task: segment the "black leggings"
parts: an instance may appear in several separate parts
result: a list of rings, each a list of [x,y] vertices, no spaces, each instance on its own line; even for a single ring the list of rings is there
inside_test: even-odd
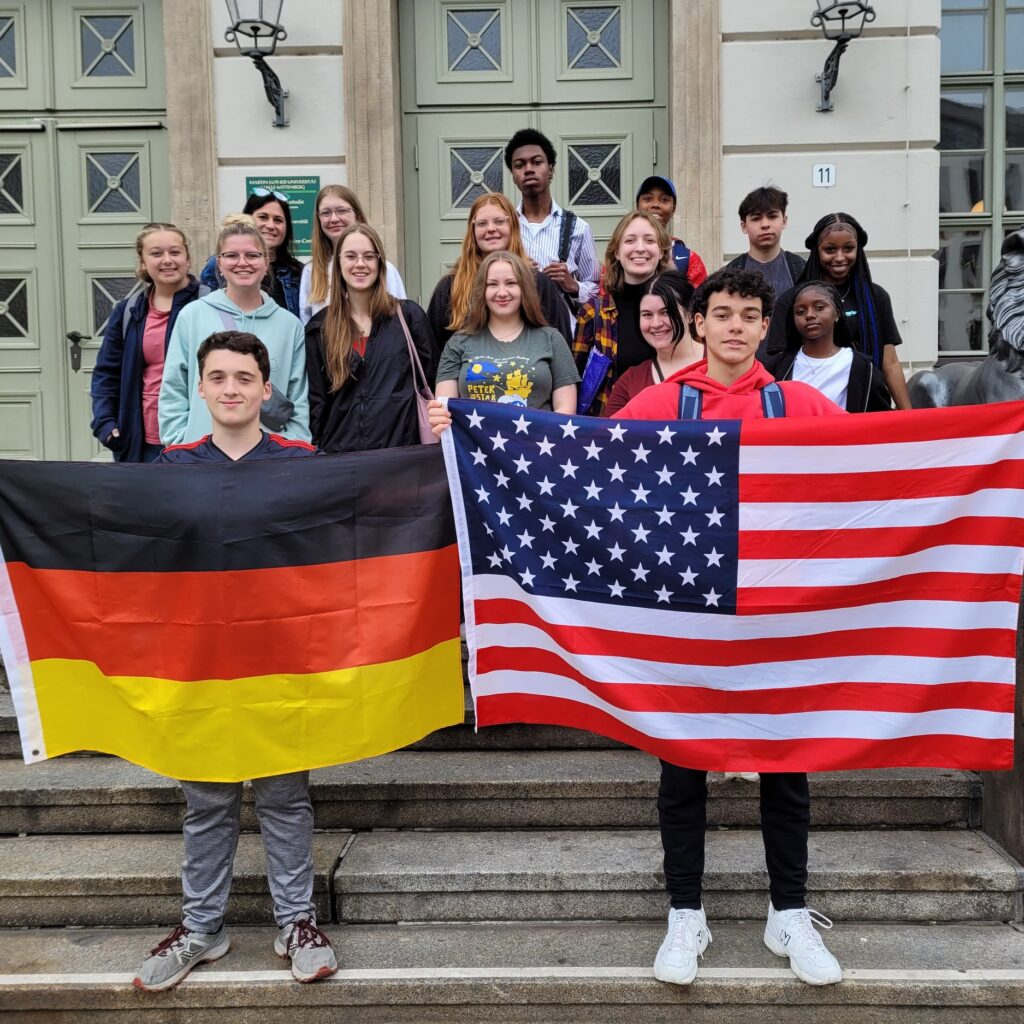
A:
[[[705,772],[680,767],[662,761],[658,808],[667,888],[673,908],[699,909],[701,905],[701,886],[704,869],[707,788]],[[802,773],[774,773],[760,775],[760,809],[766,864],[769,876],[771,901],[776,910],[798,909],[806,906],[806,893],[810,802],[807,775]]]

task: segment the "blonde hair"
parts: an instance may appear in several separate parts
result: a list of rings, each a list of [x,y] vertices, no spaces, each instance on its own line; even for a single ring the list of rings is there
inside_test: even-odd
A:
[[[143,249],[145,240],[149,235],[163,231],[176,233],[181,239],[188,262],[191,262],[191,255],[188,240],[184,232],[174,224],[163,222],[152,222],[145,225],[137,236],[135,245],[138,264],[136,270],[136,276],[147,284],[153,284],[152,280],[144,265],[143,256]]]
[[[323,228],[319,216],[321,202],[329,196],[335,196],[348,204],[354,212],[357,224],[366,224],[366,218],[359,199],[352,190],[343,185],[329,184],[320,189],[316,197],[313,236],[312,240],[311,273],[309,299],[311,303],[322,303],[327,299],[329,282],[328,269],[334,247],[334,243]]]
[[[352,319],[346,282],[342,274],[341,261],[342,244],[350,237],[359,233],[370,241],[378,256],[378,276],[370,295],[369,310],[371,321],[395,315],[397,302],[386,290],[386,264],[382,241],[376,231],[367,224],[353,224],[344,230],[335,244],[331,265],[333,278],[330,299],[321,332],[325,365],[331,392],[339,391],[350,376],[349,361],[354,341],[359,332]]]
[[[529,265],[520,257],[509,251],[498,251],[488,255],[481,262],[474,280],[467,315],[460,330],[463,334],[472,335],[481,332],[489,323],[490,311],[486,304],[485,293],[488,273],[491,266],[499,262],[507,262],[512,268],[521,292],[520,314],[525,322],[531,326],[540,327],[547,325],[541,306],[536,286],[535,276]]]
[[[225,241],[229,238],[239,236],[248,237],[253,240],[269,260],[269,251],[266,241],[259,231],[253,218],[249,215],[236,213],[227,215],[222,222],[222,228],[218,236],[216,247],[217,254],[221,253]]]
[[[460,255],[452,271],[453,278],[450,302],[450,314],[447,329],[453,331],[462,331],[464,321],[469,314],[473,289],[482,258],[475,240],[474,221],[480,210],[487,205],[496,205],[509,220],[510,236],[507,250],[522,260],[526,260],[526,253],[522,241],[517,210],[504,194],[498,193],[485,193],[477,198],[471,206]]]
[[[620,291],[625,283],[624,272],[617,255],[622,239],[629,225],[636,219],[644,220],[654,229],[661,254],[661,259],[654,273],[668,269],[670,265],[669,256],[671,245],[671,239],[666,229],[657,218],[648,213],[634,210],[622,218],[613,231],[606,248],[604,264],[604,288],[610,292]]]

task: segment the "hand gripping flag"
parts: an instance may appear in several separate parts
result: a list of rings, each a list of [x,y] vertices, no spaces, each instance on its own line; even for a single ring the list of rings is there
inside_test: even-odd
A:
[[[208,466],[114,465],[4,462],[0,466],[0,641],[17,713],[26,763],[84,748],[111,753],[178,779],[232,781],[345,762],[392,750],[464,718],[455,540],[442,461],[434,448],[411,448],[346,455]]]
[[[461,558],[471,677],[478,724],[546,723],[587,729],[626,742],[680,765],[709,770],[796,771],[911,766],[1001,770],[1012,766],[1016,625],[1021,587],[1024,462],[1024,402],[960,409],[774,421],[616,422],[453,400],[453,428],[443,436]]]

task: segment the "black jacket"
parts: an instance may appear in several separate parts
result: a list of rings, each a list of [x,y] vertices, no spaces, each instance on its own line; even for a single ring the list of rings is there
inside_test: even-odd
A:
[[[351,375],[339,391],[331,392],[324,354],[322,327],[328,311],[325,307],[307,323],[305,336],[308,374],[310,427],[314,444],[325,452],[333,453],[405,446],[419,443],[418,419],[415,405],[412,363],[398,316],[379,318],[373,322],[364,357],[353,351],[350,357]],[[400,304],[429,385],[433,383],[438,357],[437,346],[423,311],[414,301],[401,299]]]
[[[864,354],[854,349],[848,384],[846,410],[852,413],[892,410],[892,399],[881,373]],[[792,349],[768,357],[766,367],[773,375],[777,381],[792,379],[793,368],[798,350]]]
[[[570,346],[574,335],[575,323],[560,289],[541,271],[535,272],[538,294],[542,311],[548,324],[558,330]],[[427,308],[427,315],[431,328],[438,343],[442,349],[453,333],[447,326],[451,316],[451,297],[453,282],[453,275],[449,273],[438,282]]]

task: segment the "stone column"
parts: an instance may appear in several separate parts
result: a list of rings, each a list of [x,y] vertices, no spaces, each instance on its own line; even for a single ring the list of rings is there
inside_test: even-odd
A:
[[[216,238],[217,186],[217,163],[214,133],[213,80],[213,54],[209,0],[165,0],[162,6],[166,71],[166,100],[169,137],[169,169],[171,220],[186,232],[192,244],[193,265],[197,266],[213,250]]]
[[[720,0],[688,0],[671,4],[671,71],[669,116],[671,145],[671,175],[679,194],[675,223],[675,232],[701,255],[711,272],[721,264],[721,196],[720,67],[721,55]]]
[[[401,230],[403,213],[402,188],[400,93],[398,75],[398,0],[346,0],[343,23],[346,130],[346,162],[348,183],[362,201],[369,222],[380,232],[389,258],[403,266],[404,242]]]

